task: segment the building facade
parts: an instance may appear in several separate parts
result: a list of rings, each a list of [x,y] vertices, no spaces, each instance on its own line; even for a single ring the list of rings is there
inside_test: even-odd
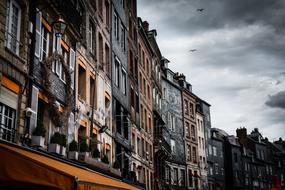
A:
[[[226,189],[225,184],[225,168],[224,164],[225,156],[224,148],[225,144],[224,141],[224,137],[229,136],[223,130],[215,128],[211,128],[211,137],[208,141],[208,155],[207,159],[208,163],[208,186],[210,190],[224,190]]]
[[[200,181],[198,176],[200,175],[199,166],[199,154],[198,137],[198,133],[197,124],[201,124],[196,122],[196,118],[198,113],[197,111],[196,104],[196,97],[192,92],[192,88],[191,84],[186,81],[186,77],[182,74],[179,74],[178,79],[179,84],[182,90],[182,101],[183,107],[182,105],[183,115],[183,123],[185,134],[184,138],[185,140],[185,156],[187,168],[187,174],[188,178],[186,180],[188,189],[199,189],[201,185]]]
[[[78,1],[80,7],[82,12],[82,26],[80,30],[81,31],[82,39],[77,43],[76,62],[76,89],[75,87],[76,107],[77,111],[75,117],[76,121],[75,126],[75,138],[79,143],[79,144],[85,141],[89,144],[89,148],[92,154],[95,150],[100,152],[99,159],[107,159],[109,163],[113,163],[112,140],[112,128],[111,124],[112,120],[112,108],[111,104],[112,100],[111,83],[111,53],[110,48],[111,12],[111,1],[98,1],[94,2],[84,1]],[[84,156],[82,159],[88,162]],[[103,133],[102,128],[105,128]]]
[[[0,139],[2,139],[13,142],[18,142],[22,141],[24,136],[27,132],[25,128],[26,115],[25,112],[28,102],[27,93],[28,95],[28,68],[30,56],[29,52],[30,48],[28,44],[30,37],[28,31],[29,27],[29,12],[30,4],[26,1],[20,1],[6,0],[1,2],[0,11],[2,15],[0,19],[2,29],[0,33],[0,107]]]
[[[113,133],[115,137],[113,149],[114,149],[114,155],[115,159],[119,165],[124,177],[128,177],[128,174],[130,170],[131,146],[131,132],[130,111],[129,107],[130,102],[128,90],[129,89],[128,64],[128,45],[127,41],[128,37],[128,20],[127,1],[118,1],[112,0],[111,7],[112,20],[111,43],[111,47],[112,53],[111,57],[112,63],[112,99],[113,125]]]
[[[198,157],[199,175],[199,181],[200,189],[207,189],[208,185],[207,178],[207,167],[206,150],[205,135],[204,120],[204,116],[202,110],[202,105],[199,103],[197,103],[196,106],[196,124],[197,128],[198,144]]]
[[[162,101],[162,108],[163,118],[165,118],[165,122],[167,127],[170,134],[170,138],[169,138],[171,149],[171,154],[165,163],[165,180],[168,185],[168,189],[176,189],[185,188],[186,180],[186,167],[185,152],[184,133],[182,113],[182,99],[181,90],[178,81],[179,75],[174,73],[169,69],[167,64],[163,66],[162,85],[163,96]]]
[[[148,39],[147,34],[149,30],[148,28],[148,24],[145,20],[144,22],[138,17],[138,44],[139,64],[138,68],[139,72],[140,98],[140,110],[141,136],[142,158],[143,162],[142,169],[142,180],[141,182],[146,184],[146,189],[152,189],[154,181],[154,172],[153,151],[153,115],[152,110],[153,106],[152,95],[152,82],[151,78],[152,68],[152,62],[153,50]]]
[[[74,124],[74,115],[73,110],[74,106],[75,82],[75,66],[76,44],[80,38],[80,26],[76,23],[81,22],[82,16],[79,7],[76,7],[75,4],[68,4],[67,1],[45,1],[43,2],[34,2],[30,11],[30,22],[33,26],[32,31],[32,38],[31,43],[35,43],[30,51],[31,57],[29,67],[29,72],[31,80],[29,80],[29,102],[28,106],[31,114],[27,121],[27,128],[29,128],[29,134],[32,135],[37,128],[43,127],[47,133],[41,135],[45,137],[44,149],[51,149],[51,140],[53,136],[57,132],[65,136],[69,140],[70,124]],[[69,26],[62,34],[56,33],[54,22],[58,21],[58,19],[64,19]],[[62,149],[61,154],[66,156],[66,151]],[[46,6],[51,3],[54,6]],[[63,144],[66,146],[68,140]],[[62,14],[58,14],[59,10]],[[73,16],[70,17],[72,11]],[[32,145],[35,145],[32,140]],[[64,5],[66,2],[68,5]]]

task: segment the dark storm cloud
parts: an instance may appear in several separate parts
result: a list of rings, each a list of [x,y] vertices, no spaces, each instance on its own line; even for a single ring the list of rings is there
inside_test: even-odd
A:
[[[277,94],[269,96],[269,97],[266,103],[265,104],[270,107],[276,108],[280,108],[285,109],[285,91],[280,91],[282,92],[278,92]]]
[[[270,25],[278,32],[284,32],[285,24],[284,20],[285,14],[285,0],[179,0],[175,1],[171,0],[161,0],[157,1],[149,0],[141,0],[144,6],[152,10],[154,15],[158,12],[162,14],[162,20],[166,21],[164,26],[169,29],[177,27],[180,29],[180,32],[194,32],[203,30],[207,28],[210,29],[214,29],[224,27],[237,27],[238,25],[260,23],[258,24]],[[206,9],[202,12],[197,11],[198,7]]]
[[[212,106],[213,125],[219,126],[227,131],[235,130],[227,126],[239,126],[242,121],[249,127],[258,127],[272,137],[280,135],[277,131],[282,128],[285,121],[285,90],[285,42],[285,0],[169,0],[138,0],[138,12],[140,17],[149,21],[151,29],[157,29],[158,39],[162,54],[175,64],[169,67],[175,71],[185,72],[187,78],[193,85],[196,94],[210,102]],[[199,50],[190,54],[189,49]],[[203,7],[202,13],[196,10]],[[271,109],[276,107],[284,109]],[[255,113],[253,118],[251,113]]]

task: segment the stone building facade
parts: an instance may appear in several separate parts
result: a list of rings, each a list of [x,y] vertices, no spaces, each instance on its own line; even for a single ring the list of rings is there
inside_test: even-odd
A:
[[[74,77],[76,44],[80,38],[80,26],[76,23],[81,22],[82,16],[80,11],[80,7],[76,7],[75,4],[71,4],[64,1],[54,1],[34,2],[30,11],[31,16],[30,17],[33,28],[32,33],[32,38],[31,42],[34,43],[30,52],[31,56],[29,68],[29,72],[31,80],[29,82],[29,97],[30,101],[28,106],[31,110],[31,116],[27,121],[27,125],[29,128],[29,133],[32,134],[36,127],[40,127],[43,126],[47,132],[45,135],[45,146],[42,148],[50,148],[49,145],[50,140],[55,132],[59,132],[65,135],[69,140],[69,124],[74,123],[74,115],[71,111],[70,118],[62,122],[62,126],[55,124],[52,118],[63,118],[60,116],[55,116],[50,107],[56,107],[61,114],[67,111],[65,109],[69,103],[72,110],[74,103],[66,100],[68,93],[71,97],[75,92],[75,81]],[[60,18],[64,19],[68,26],[64,34],[62,35],[55,35],[52,24]],[[57,53],[59,53],[63,59],[50,59]],[[51,68],[44,69],[47,63],[51,64]],[[67,86],[68,79],[67,74],[70,78],[70,86]],[[66,153],[64,150],[63,152],[64,156]],[[46,6],[49,4],[54,6]],[[57,14],[61,11],[61,15]]]
[[[30,36],[28,31],[29,27],[29,13],[30,5],[28,1],[4,0],[0,2],[0,10],[1,14],[0,19],[1,26],[0,37],[0,122],[0,138],[9,141],[18,143],[23,140],[24,133],[26,135],[25,122],[26,118],[25,111],[28,102],[27,98],[28,90],[28,68],[30,57],[29,51],[31,46],[29,43]]]
[[[186,184],[189,189],[193,189],[194,188],[199,189],[201,185],[200,181],[198,177],[200,175],[199,166],[199,155],[200,149],[199,151],[200,146],[198,146],[198,133],[197,124],[198,126],[197,119],[198,113],[196,105],[196,96],[192,92],[192,85],[186,81],[186,77],[182,74],[178,74],[178,81],[180,86],[182,90],[182,100],[183,108],[182,106],[183,114],[183,123],[185,134],[184,138],[185,140],[185,156],[187,168],[187,184]]]
[[[199,177],[199,183],[200,189],[205,189],[208,187],[207,176],[207,167],[206,150],[205,135],[204,120],[204,116],[202,110],[201,104],[197,103],[196,106],[196,123],[197,129],[198,147],[198,155]]]
[[[111,1],[98,1],[94,2],[86,1],[78,1],[80,7],[82,12],[82,25],[81,30],[82,40],[77,43],[76,62],[76,89],[75,87],[76,107],[77,111],[75,116],[76,120],[75,129],[75,137],[78,142],[87,141],[90,147],[91,152],[97,149],[100,153],[100,159],[107,158],[110,163],[113,163],[112,140],[112,128],[111,124],[112,120],[112,108],[111,104],[112,100],[111,85],[111,50],[110,41],[111,19]],[[106,128],[103,133],[100,129],[104,128]]]
[[[152,82],[151,78],[152,70],[152,64],[153,50],[148,39],[148,33],[149,29],[148,24],[145,20],[144,23],[139,17],[138,22],[138,43],[139,63],[138,67],[139,73],[140,95],[140,110],[141,138],[141,142],[142,155],[141,153],[142,159],[142,175],[141,182],[146,184],[146,189],[152,189],[153,185],[154,168],[153,155],[153,115],[152,110],[153,106],[152,93]]]
[[[165,163],[165,178],[166,184],[168,184],[167,188],[174,189],[178,189],[185,186],[186,181],[186,171],[185,148],[184,133],[182,109],[182,99],[181,90],[179,86],[178,81],[179,75],[171,71],[166,64],[163,68],[162,83],[161,82],[163,94],[162,103],[162,109],[163,117],[166,122],[165,122],[170,134],[170,138],[169,138],[171,149],[171,155]]]
[[[128,177],[130,169],[131,147],[131,138],[130,105],[128,89],[129,89],[128,64],[128,29],[128,20],[127,1],[120,1],[112,0],[111,7],[112,22],[111,41],[111,47],[112,51],[111,55],[112,65],[112,99],[113,125],[113,131],[115,138],[113,142],[114,156],[120,167],[123,172],[123,177]]]

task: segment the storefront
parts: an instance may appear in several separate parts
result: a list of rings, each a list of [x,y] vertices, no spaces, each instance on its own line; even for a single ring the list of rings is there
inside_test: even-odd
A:
[[[0,141],[0,189],[51,189],[74,190],[109,190],[113,189],[130,190],[138,190],[138,188],[122,181],[118,179],[107,176],[78,165],[76,165],[41,152],[36,151],[9,143]]]

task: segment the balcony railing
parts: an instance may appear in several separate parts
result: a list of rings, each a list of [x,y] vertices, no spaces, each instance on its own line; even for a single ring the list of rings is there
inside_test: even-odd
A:
[[[15,142],[16,137],[16,133],[17,131],[13,128],[9,129],[9,127],[1,123],[0,124],[0,139],[7,140],[5,141]]]

